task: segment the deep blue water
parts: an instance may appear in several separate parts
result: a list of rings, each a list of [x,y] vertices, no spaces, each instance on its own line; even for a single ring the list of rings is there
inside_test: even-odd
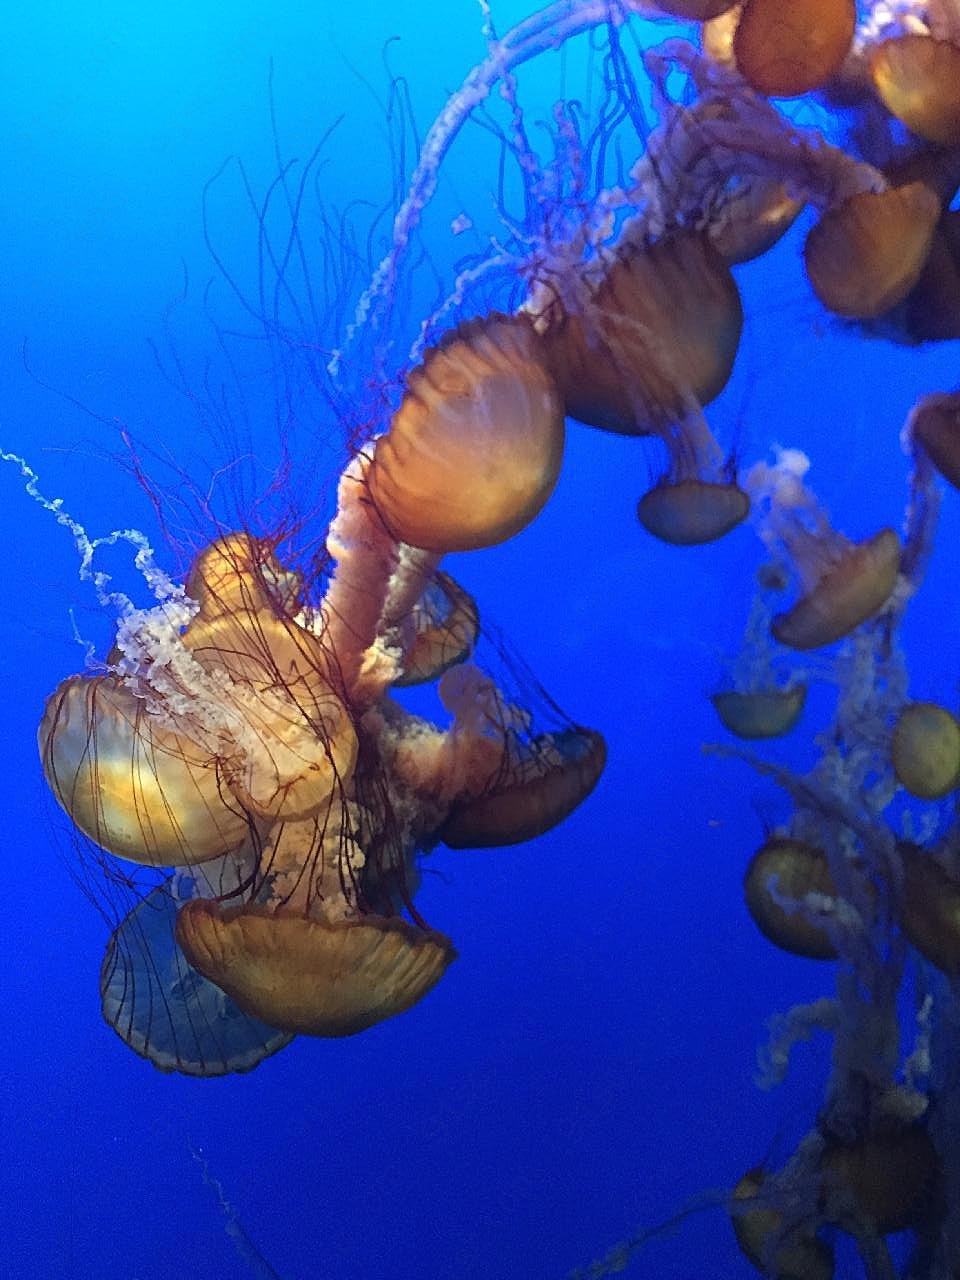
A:
[[[26,497],[15,471],[0,472],[0,524],[5,588],[0,665],[5,891],[0,920],[0,1278],[239,1279],[249,1275],[190,1150],[201,1150],[255,1244],[285,1280],[559,1278],[706,1188],[728,1186],[770,1150],[783,1157],[812,1120],[827,1059],[821,1044],[804,1049],[784,1087],[769,1095],[753,1086],[756,1050],[771,1012],[830,991],[830,974],[813,963],[775,953],[749,922],[739,890],[745,860],[785,809],[778,794],[740,765],[703,756],[700,745],[721,737],[708,697],[744,623],[757,547],[749,528],[705,549],[671,550],[643,535],[633,511],[653,465],[644,445],[572,427],[560,485],[542,516],[508,545],[456,559],[452,568],[566,711],[608,736],[610,763],[594,795],[564,826],[526,847],[434,854],[418,905],[428,919],[453,937],[461,957],[430,998],[404,1016],[344,1042],[298,1042],[248,1076],[204,1082],[162,1075],[132,1054],[100,1020],[96,978],[108,929],[71,880],[68,824],[45,793],[34,739],[45,696],[84,660],[73,629],[103,644],[106,631],[66,533]],[[186,381],[199,389],[214,337],[201,306],[206,281],[217,278],[201,236],[201,188],[229,157],[240,156],[259,191],[277,171],[269,114],[269,63],[283,156],[305,158],[336,117],[345,117],[323,149],[322,192],[332,203],[388,205],[396,166],[383,117],[390,74],[402,75],[421,131],[483,51],[478,5],[450,0],[440,21],[412,0],[349,6],[274,4],[69,5],[53,1],[8,13],[0,46],[1,446],[22,453],[91,533],[136,524],[159,540],[148,499],[122,464],[124,425],[171,485],[165,454],[203,487],[230,447],[261,458],[264,478],[278,456],[272,387],[250,390],[225,433],[202,435],[190,405],[159,372],[151,349],[188,273],[191,301],[171,316]],[[956,346],[906,352],[843,330],[820,311],[803,283],[795,235],[769,260],[740,271],[748,322],[735,376],[710,415],[721,437],[750,461],[776,442],[808,450],[816,488],[851,537],[899,520],[906,487],[897,432],[917,394],[954,385]],[[960,616],[955,574],[960,502],[949,494],[929,579],[906,627],[918,697],[954,696]],[[636,1277],[737,1277],[749,1274],[722,1213],[699,1214],[632,1263]],[[210,200],[215,243],[246,279],[256,278],[256,225],[232,166]],[[494,152],[479,131],[461,138],[444,216],[467,210],[491,226]],[[310,409],[289,436],[333,475],[341,428]],[[529,77],[528,111],[543,114],[576,71],[574,55]],[[814,696],[790,759],[806,760],[827,702]],[[513,0],[495,8],[502,29],[525,11]],[[219,279],[210,306],[229,314],[229,291]]]

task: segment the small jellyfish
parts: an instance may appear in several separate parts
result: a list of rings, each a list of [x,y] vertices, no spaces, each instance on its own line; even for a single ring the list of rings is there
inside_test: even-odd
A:
[[[792,193],[784,183],[774,180],[757,180],[744,184],[733,205],[737,216],[728,218],[711,230],[711,241],[726,263],[731,266],[752,261],[769,251],[788,231],[804,208],[805,201]]]
[[[403,399],[386,433],[377,440],[368,477],[369,491],[378,512],[392,536],[413,546],[440,553],[491,546],[512,537],[539,513],[558,480],[564,445],[564,422],[560,401],[552,379],[545,368],[540,343],[529,317],[495,315],[458,327],[425,354],[423,362],[408,375]]]
[[[898,581],[901,550],[900,541],[893,529],[885,528],[862,543],[855,543],[833,529],[819,504],[802,482],[810,461],[798,450],[780,450],[774,466],[758,462],[748,473],[745,484],[757,510],[760,535],[772,554],[782,553],[800,578],[801,596],[791,609],[774,617],[770,633],[781,643],[801,651],[820,647],[841,639],[879,611],[889,599]]]
[[[837,959],[837,951],[829,932],[815,921],[804,908],[807,901],[834,900],[836,893],[825,852],[802,841],[785,837],[776,837],[765,842],[750,861],[744,879],[745,901],[752,918],[766,938],[785,951],[812,959]]]
[[[497,777],[481,795],[475,798],[468,797],[454,805],[451,814],[438,833],[438,838],[452,848],[475,848],[511,845],[532,839],[550,830],[570,814],[593,790],[604,768],[606,757],[606,743],[598,732],[575,728],[555,733],[538,735],[523,745],[517,744],[499,769]]]
[[[395,688],[427,682],[438,678],[451,667],[466,660],[473,651],[479,632],[479,619],[476,603],[447,573],[438,572],[408,615],[410,635],[406,645],[402,672],[393,683]]]
[[[785,688],[761,689],[751,691],[723,690],[711,695],[711,701],[723,725],[731,732],[745,740],[769,739],[784,736],[796,726],[802,713],[807,691],[806,684],[798,683]]]
[[[784,566],[771,561],[760,566],[756,574],[756,586],[738,655],[727,665],[727,680],[733,686],[721,689],[711,695],[711,701],[724,727],[740,738],[750,740],[777,738],[789,733],[799,721],[806,700],[807,686],[800,673],[791,668],[784,670],[785,653],[771,639],[770,626],[780,595],[787,585],[788,577]]]
[[[898,714],[891,742],[891,758],[897,779],[910,794],[923,799],[935,799],[943,797],[960,786],[960,721],[945,708],[931,702],[910,702]]]

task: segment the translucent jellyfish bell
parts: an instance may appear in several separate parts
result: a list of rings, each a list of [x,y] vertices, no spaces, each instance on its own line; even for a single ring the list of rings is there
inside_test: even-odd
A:
[[[415,605],[409,617],[411,635],[408,640],[401,674],[394,682],[395,687],[422,683],[436,679],[446,670],[468,658],[476,643],[479,631],[479,618],[475,601],[448,575],[439,571]]]
[[[222,990],[189,965],[173,934],[180,904],[168,882],[151,892],[126,916],[109,941],[101,968],[100,985],[104,1019],[128,1046],[161,1070],[205,1077],[248,1071],[289,1043],[292,1036],[247,1015]]]
[[[46,780],[58,802],[84,834],[114,855],[146,865],[175,866],[212,859],[237,849],[248,837],[248,820],[225,786],[222,761],[159,715],[151,713],[144,698],[136,696],[118,676],[88,678],[76,676],[64,681],[48,700],[37,736]]]

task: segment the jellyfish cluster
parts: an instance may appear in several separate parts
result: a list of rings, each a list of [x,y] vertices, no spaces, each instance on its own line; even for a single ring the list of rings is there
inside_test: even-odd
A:
[[[747,466],[719,441],[706,415],[733,372],[745,319],[736,268],[769,252],[800,219],[806,228],[798,280],[831,315],[875,341],[914,345],[960,338],[960,42],[960,11],[953,0],[559,0],[501,35],[484,6],[488,50],[426,134],[390,237],[326,370],[333,391],[366,401],[338,483],[336,511],[309,557],[291,534],[221,528],[197,552],[183,580],[164,571],[149,544],[126,532],[156,603],[139,609],[92,569],[95,545],[26,472],[30,491],[71,529],[101,598],[118,613],[113,651],[50,695],[38,733],[45,779],[112,884],[149,885],[113,926],[99,980],[104,1017],[127,1044],[161,1069],[206,1076],[248,1070],[296,1036],[346,1037],[411,1008],[440,980],[456,951],[415,906],[421,862],[435,846],[490,847],[533,839],[563,820],[595,787],[607,755],[602,735],[505,687],[482,657],[479,609],[440,565],[445,553],[481,551],[515,536],[543,510],[558,480],[568,426],[646,438],[663,461],[636,508],[645,536],[691,549],[752,525],[762,553],[742,649],[715,697],[721,756],[739,755],[782,790],[790,812],[746,864],[743,893],[751,918],[774,947],[833,967],[834,993],[786,1014],[768,1051],[769,1072],[782,1075],[793,1043],[819,1027],[834,1039],[831,1074],[808,1133],[782,1164],[758,1163],[723,1197],[740,1249],[759,1274],[781,1280],[829,1280],[838,1238],[851,1238],[868,1277],[960,1277],[960,723],[952,708],[912,697],[898,629],[932,553],[941,493],[960,488],[960,392],[930,387],[901,428],[908,473],[905,519],[856,542],[836,528],[808,482],[809,458],[786,446]],[[484,253],[462,263],[433,311],[412,321],[402,304],[418,235],[453,143],[496,95],[507,108],[499,143],[522,193],[522,217],[507,215]],[[518,69],[587,32],[602,55],[602,99],[592,122],[563,101],[555,107],[546,156],[525,123]],[[809,678],[835,691],[833,720],[807,773],[790,772],[747,745],[787,736],[802,720]],[[433,684],[443,711],[436,721],[410,711],[403,690]],[[625,1269],[636,1242],[627,1242],[580,1274],[594,1277]],[[891,1251],[889,1237],[906,1231],[908,1250]]]

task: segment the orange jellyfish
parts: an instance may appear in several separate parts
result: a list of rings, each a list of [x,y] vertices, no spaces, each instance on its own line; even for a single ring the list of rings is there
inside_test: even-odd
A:
[[[771,554],[782,554],[800,579],[801,594],[794,606],[772,619],[771,634],[782,644],[801,650],[823,647],[847,635],[883,608],[897,586],[901,553],[900,539],[892,529],[885,528],[862,543],[855,543],[833,529],[819,504],[802,482],[810,461],[798,450],[780,450],[774,466],[758,462],[746,476],[746,487],[755,505],[761,537]]]
[[[869,56],[870,77],[878,95],[888,110],[918,136],[944,146],[956,146],[960,141],[960,48],[956,43],[909,31],[874,45]]]
[[[795,97],[820,87],[839,69],[851,45],[856,23],[856,0],[794,0],[788,7],[777,0],[745,0],[733,41],[737,67],[754,89],[763,94],[776,97]]]
[[[937,196],[924,182],[914,182],[880,191],[860,192],[824,212],[807,237],[804,250],[806,272],[818,297],[829,310],[847,318],[868,319],[883,315],[903,300],[918,282],[930,251],[941,209]]]
[[[954,393],[930,395],[922,398],[911,412],[906,429],[909,438],[923,450],[943,477],[956,488],[960,489],[960,395]]]
[[[725,534],[746,516],[749,505],[700,410],[721,392],[731,373],[744,320],[739,292],[728,267],[706,235],[677,230],[648,244],[621,246],[613,256],[539,282],[526,306],[535,317],[567,414],[586,424],[622,434],[656,436],[667,446],[668,464],[664,477],[639,501],[640,523],[662,540],[681,545],[708,542]]]
[[[479,632],[477,610],[467,594],[437,568],[437,555],[397,541],[370,497],[371,458],[361,451],[344,471],[321,565],[323,592],[280,560],[273,542],[239,532],[220,537],[196,556],[183,590],[151,566],[158,602],[152,610],[124,607],[109,675],[70,677],[50,699],[39,732],[41,755],[54,796],[98,851],[112,900],[141,884],[134,865],[157,869],[152,888],[117,922],[100,971],[103,1017],[128,1045],[161,1069],[206,1076],[248,1070],[298,1035],[348,1036],[411,1008],[435,985],[456,955],[450,940],[424,923],[413,906],[419,855],[443,838],[458,843],[452,821],[482,844],[529,838],[561,820],[590,792],[604,764],[603,739],[585,730],[536,733],[530,713],[508,702],[470,660]],[[438,679],[453,722],[441,728],[410,714],[392,697],[395,687]]]
[[[404,397],[387,433],[377,441],[368,477],[370,494],[391,535],[416,547],[440,553],[487,547],[513,536],[536,516],[550,495],[558,479],[564,444],[564,422],[557,391],[544,365],[540,342],[528,317],[491,316],[456,329],[430,350],[408,377]]]

